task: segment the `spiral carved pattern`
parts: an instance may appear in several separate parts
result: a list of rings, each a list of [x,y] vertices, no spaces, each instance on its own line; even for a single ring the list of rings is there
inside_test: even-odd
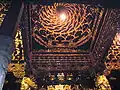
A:
[[[41,45],[45,46],[46,47],[74,47],[74,48],[84,44],[85,43],[92,37],[95,27],[95,22],[97,22],[97,18],[99,17],[101,10],[101,9],[95,6],[93,6],[82,4],[78,4],[60,3],[55,3],[52,5],[47,6],[37,5],[33,5],[32,8],[32,20],[33,26],[32,24],[33,31],[32,35],[37,42]]]

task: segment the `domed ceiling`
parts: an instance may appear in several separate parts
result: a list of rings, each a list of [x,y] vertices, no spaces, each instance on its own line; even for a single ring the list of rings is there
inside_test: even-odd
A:
[[[40,47],[40,46],[47,50],[54,49],[64,49],[59,52],[64,52],[65,49],[68,49],[77,52],[84,51],[88,51],[92,45],[96,35],[96,32],[100,31],[98,29],[99,24],[103,16],[104,10],[104,9],[96,5],[97,6],[93,5],[95,6],[84,4],[78,4],[72,3],[74,4],[66,3],[55,3],[52,5],[32,5],[31,11],[32,31],[32,40],[38,44],[39,44],[37,48],[36,45],[33,44],[33,49],[39,49]],[[67,53],[67,50],[66,51]]]
[[[32,68],[36,70],[36,69],[48,71],[57,71],[82,70],[86,70],[90,68],[92,64],[96,62],[95,60],[91,58],[91,52],[93,49],[96,41],[97,35],[100,31],[101,23],[103,21],[104,17],[106,14],[106,10],[99,5],[80,4],[72,3],[53,3],[49,5],[35,4],[33,4],[29,5],[29,11],[27,11],[26,10],[26,15],[30,15],[30,17],[32,17],[27,19],[31,22],[28,22],[31,28],[27,31],[30,33],[30,40],[29,42],[31,46],[31,57],[30,61]]]

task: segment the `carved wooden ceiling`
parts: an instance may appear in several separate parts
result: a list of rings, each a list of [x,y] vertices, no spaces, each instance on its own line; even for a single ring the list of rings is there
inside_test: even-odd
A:
[[[55,3],[52,5],[32,5],[31,11],[32,23],[32,36],[35,41],[33,41],[39,44],[39,47],[42,46],[44,51],[45,51],[44,48],[51,49],[58,48],[60,49],[65,48],[61,51],[62,53],[65,49],[69,49],[74,48],[74,53],[76,48],[78,52],[82,49],[85,50],[89,49],[95,38],[96,34],[97,30],[98,32],[98,27],[100,22],[103,15],[104,10],[103,8],[96,5],[96,6],[82,4],[78,4],[60,3]],[[39,48],[33,45],[32,45],[34,49]],[[87,44],[85,48],[85,46],[84,44]],[[88,48],[87,46],[88,45]]]
[[[14,51],[12,64],[8,65],[10,66],[8,70],[10,71],[10,70],[17,73],[20,72],[25,73],[23,69],[24,69],[25,65],[24,60],[28,61],[27,62],[27,67],[29,67],[35,75],[35,76],[41,74],[42,71],[49,72],[57,71],[59,72],[72,71],[83,72],[87,72],[89,71],[90,73],[95,72],[95,73],[102,72],[106,69],[109,70],[114,69],[118,69],[120,68],[119,64],[120,60],[119,54],[119,32],[118,32],[120,28],[119,26],[120,22],[120,10],[118,9],[113,9],[105,8],[97,4],[87,4],[65,3],[53,3],[49,5],[44,4],[40,4],[36,3],[38,4],[25,4],[25,7],[22,19],[21,20],[20,24],[18,27],[18,32],[15,37],[18,43],[15,42],[17,48],[15,49],[18,51]],[[2,22],[5,14],[4,13],[8,10],[4,9],[4,4],[0,4],[0,12],[1,24]],[[21,30],[25,31],[23,37],[21,37]],[[23,52],[23,43],[24,47],[28,47]],[[19,70],[15,67],[21,67],[21,70]],[[62,14],[63,19],[61,21],[61,12]],[[22,38],[24,38],[22,43]],[[80,11],[82,12],[77,12]],[[26,40],[24,39],[27,38]],[[24,56],[25,53],[25,58]],[[19,78],[19,73],[18,76]]]
[[[112,42],[114,36],[118,29],[118,23],[120,23],[116,20],[119,19],[119,10],[117,9],[108,9],[101,7],[103,6],[95,5],[82,4],[66,3],[56,3],[48,5],[33,4],[28,6],[27,9],[29,8],[29,14],[31,18],[27,18],[32,22],[28,23],[31,27],[31,37],[30,35],[31,40],[29,42],[31,46],[30,51],[31,49],[31,60],[30,62],[34,72],[37,68],[39,70],[52,71],[66,71],[73,70],[81,71],[81,70],[85,71],[91,69],[95,71],[96,72],[103,72],[106,67],[104,63],[105,61],[106,53]],[[60,17],[61,13],[66,15],[66,18],[62,21]],[[81,10],[81,12],[77,13],[78,10]]]
[[[69,70],[75,71],[88,70],[91,66],[96,64],[97,60],[93,60],[95,59],[91,56],[91,52],[94,48],[93,45],[95,45],[95,41],[98,36],[99,35],[95,35],[100,32],[100,28],[101,26],[100,21],[101,23],[106,13],[106,11],[101,7],[96,5],[78,4],[70,3],[72,4],[66,3],[55,3],[51,5],[43,5],[37,4],[29,5],[29,13],[31,18],[27,18],[32,22],[27,23],[31,26],[30,32],[33,33],[30,35],[31,45],[31,57],[30,61],[32,69],[38,70],[53,71],[71,71]],[[63,20],[61,20],[60,15],[63,14],[67,17]]]

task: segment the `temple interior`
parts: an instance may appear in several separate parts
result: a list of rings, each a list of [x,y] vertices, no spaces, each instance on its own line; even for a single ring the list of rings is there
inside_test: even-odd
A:
[[[113,0],[111,1],[107,0],[0,0],[0,90],[120,90],[120,36],[120,9],[119,2]]]

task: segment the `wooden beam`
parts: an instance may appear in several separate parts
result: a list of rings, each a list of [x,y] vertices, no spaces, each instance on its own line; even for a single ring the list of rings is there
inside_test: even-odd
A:
[[[8,36],[14,38],[14,37],[16,33],[16,28],[20,20],[24,6],[23,2],[21,1],[23,0],[13,0],[11,6],[8,11],[7,15],[6,15],[0,28],[0,35]]]

